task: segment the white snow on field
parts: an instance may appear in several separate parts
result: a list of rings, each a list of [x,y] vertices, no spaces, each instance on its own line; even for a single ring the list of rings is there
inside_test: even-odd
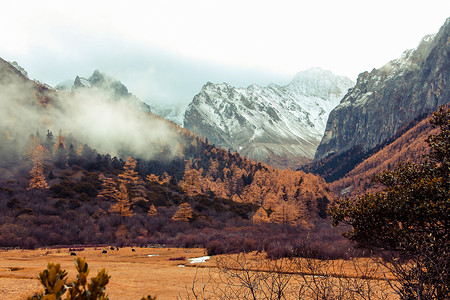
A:
[[[189,260],[191,264],[197,263],[201,263],[205,262],[211,258],[210,256],[205,256],[201,257],[188,259]]]

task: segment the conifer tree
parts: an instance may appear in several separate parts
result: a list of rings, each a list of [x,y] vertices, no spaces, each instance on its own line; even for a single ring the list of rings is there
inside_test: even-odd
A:
[[[144,183],[142,179],[138,178],[138,179],[135,185],[132,186],[130,192],[130,198],[133,205],[137,204],[139,202],[148,202],[147,196],[147,192],[145,188]]]
[[[177,221],[182,221],[187,222],[191,220],[193,216],[193,210],[189,204],[187,203],[182,203],[172,218],[172,220]]]
[[[261,206],[252,217],[252,222],[255,224],[260,224],[267,223],[269,222],[269,218],[267,213],[265,209]]]
[[[132,217],[134,214],[132,210],[131,211],[131,206],[127,190],[124,183],[121,183],[119,189],[117,200],[117,203],[114,204],[110,207],[109,212],[113,213],[117,213],[123,217]]]
[[[146,179],[151,183],[158,183],[159,185],[160,181],[160,177],[156,175],[152,174],[148,174],[150,175],[147,175]]]
[[[32,134],[31,133],[29,140],[26,152],[26,157],[31,160],[33,159],[33,154],[36,149],[39,144],[40,146],[40,139],[34,135]]]
[[[202,170],[197,170],[192,166],[192,162],[190,160],[186,165],[184,174],[183,179],[179,182],[179,186],[185,191],[187,195],[192,196],[199,194],[203,192],[202,184],[204,180],[204,179],[201,174],[202,174]]]
[[[148,216],[152,217],[157,215],[157,209],[154,204],[151,204],[149,209],[148,212]]]
[[[168,175],[167,171],[166,173],[165,171],[161,177],[161,180],[158,182],[161,184],[169,184],[171,179],[173,178],[169,175]]]
[[[97,197],[104,200],[111,201],[116,201],[118,198],[119,191],[118,191],[116,182],[111,178],[107,177],[100,173],[99,178],[101,181],[101,190]]]
[[[119,174],[119,182],[124,184],[126,188],[130,200],[133,205],[140,201],[149,201],[146,197],[146,190],[144,186],[144,182],[139,178],[138,174],[135,170],[137,162],[134,158],[128,157],[123,169],[123,173]]]
[[[73,145],[71,143],[67,151],[67,156],[68,164],[71,166],[77,163],[79,159],[79,156],[75,150]]]
[[[54,144],[54,137],[52,131],[48,130],[47,129],[46,141],[45,139],[44,145],[47,150],[51,152],[53,150],[52,148]]]
[[[31,190],[33,189],[38,190],[45,190],[49,189],[49,187],[46,181],[43,170],[43,166],[42,161],[46,151],[43,146],[39,144],[33,153],[33,167],[30,173],[31,177],[28,189]]]
[[[137,172],[135,170],[137,161],[130,157],[128,157],[123,169],[123,173],[119,175],[119,182],[124,183],[127,188],[133,185],[137,184],[138,176]]]

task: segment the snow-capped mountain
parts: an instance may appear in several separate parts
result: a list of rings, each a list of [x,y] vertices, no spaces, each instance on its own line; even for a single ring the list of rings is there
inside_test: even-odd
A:
[[[309,70],[298,73],[288,85],[282,86],[272,84],[267,87],[252,85],[247,88],[235,88],[225,83],[219,84],[207,83],[188,106],[184,116],[184,127],[208,139],[212,144],[239,152],[243,155],[281,167],[293,167],[300,163],[313,158],[315,151],[321,140],[329,113],[338,104],[342,97],[354,83],[349,79],[318,68],[314,68]]]
[[[424,37],[416,49],[405,51],[401,57],[392,61],[380,68],[360,74],[355,85],[342,100],[340,104],[331,112],[326,127],[326,131],[315,156],[319,159],[346,151],[352,152],[354,148],[361,148],[366,152],[394,136],[396,132],[407,126],[415,119],[425,116],[432,111],[437,110],[439,106],[450,102],[450,68],[450,17],[437,34]]]

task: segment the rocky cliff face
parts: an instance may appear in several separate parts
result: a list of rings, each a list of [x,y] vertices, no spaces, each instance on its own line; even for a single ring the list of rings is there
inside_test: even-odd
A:
[[[312,158],[323,134],[326,120],[331,109],[337,105],[342,97],[353,84],[350,79],[319,69],[312,69],[299,73],[287,86],[280,86],[272,84],[267,87],[261,87],[254,85],[247,88],[235,88],[225,83],[221,84],[207,83],[188,106],[184,116],[184,127],[204,137],[217,146],[232,150],[256,160],[261,160],[279,167],[292,167],[303,160]]]
[[[350,89],[341,102],[330,114],[324,136],[317,150],[315,158],[319,159],[328,155],[341,153],[357,147],[368,151],[394,135],[397,131],[403,128],[418,117],[435,110],[441,105],[450,102],[450,17],[436,35],[426,36],[416,49],[405,51],[401,58],[393,60],[381,68],[360,74],[354,88]]]

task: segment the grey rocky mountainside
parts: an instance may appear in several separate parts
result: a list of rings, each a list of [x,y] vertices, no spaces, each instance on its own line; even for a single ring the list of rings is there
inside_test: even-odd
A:
[[[362,149],[367,152],[377,146],[416,119],[438,109],[439,106],[450,102],[450,17],[441,28],[437,34],[424,37],[416,49],[405,51],[401,58],[392,61],[380,68],[360,74],[354,88],[350,89],[341,102],[330,114],[324,136],[317,150],[315,158],[319,159],[346,151],[352,152],[352,149]]]
[[[219,84],[207,83],[189,105],[185,113],[183,125],[187,129],[209,140],[211,144],[237,152],[250,158],[268,163],[278,167],[294,167],[298,164],[312,159],[322,137],[329,113],[339,102],[342,97],[354,83],[349,79],[318,68],[314,68],[297,74],[289,84],[282,86],[272,84],[267,87],[252,85],[247,88],[236,88],[225,83]]]

